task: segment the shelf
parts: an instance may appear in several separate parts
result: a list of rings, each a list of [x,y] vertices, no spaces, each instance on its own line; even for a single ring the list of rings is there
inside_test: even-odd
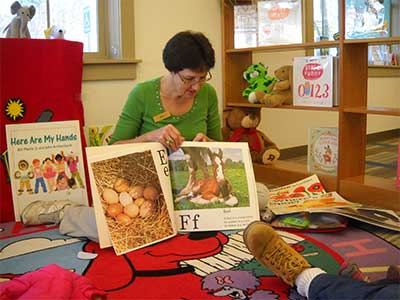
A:
[[[340,181],[340,194],[345,198],[351,201],[379,207],[389,209],[400,211],[400,189],[396,188],[394,180],[370,176],[358,176],[341,180]]]
[[[376,107],[367,107],[369,108],[361,107],[352,107],[350,108],[345,108],[344,107],[343,112],[351,113],[364,114],[370,114],[385,115],[396,116],[400,116],[400,108],[396,108]]]
[[[266,165],[257,163],[253,163],[253,167],[255,175],[256,181],[262,182],[279,186],[286,185],[300,180],[312,175],[312,173],[307,172],[307,168],[305,165],[287,161],[281,160],[277,160],[271,165]],[[337,191],[337,180],[335,176],[331,176],[319,174],[318,177],[323,185],[327,191]]]
[[[280,109],[301,110],[322,111],[339,111],[338,107],[318,107],[302,106],[284,105],[277,107],[272,107],[262,104],[255,104],[243,102],[227,102],[226,105],[228,108],[229,106],[236,107],[250,107],[269,108]]]
[[[319,42],[309,42],[293,44],[283,44],[266,46],[262,46],[250,48],[230,49],[226,49],[226,53],[231,53],[252,52],[262,52],[269,51],[267,52],[280,51],[291,51],[308,49],[325,48],[334,48],[339,47],[339,41],[323,41]]]
[[[347,200],[388,209],[396,210],[400,211],[400,190],[395,185],[395,181],[383,178],[365,175],[367,176],[358,176],[340,180],[340,188],[339,193]],[[255,163],[253,165],[256,181],[274,185],[281,186],[289,184],[305,178],[313,174],[308,172],[306,165],[281,160],[277,160],[273,165],[266,165]],[[317,174],[318,177],[327,191],[338,191],[337,186],[336,177],[327,175]]]
[[[345,44],[362,44],[366,43],[370,45],[374,45],[387,44],[387,45],[394,44],[399,44],[400,42],[400,37],[391,37],[387,38],[381,38],[361,39],[346,39],[342,42]]]

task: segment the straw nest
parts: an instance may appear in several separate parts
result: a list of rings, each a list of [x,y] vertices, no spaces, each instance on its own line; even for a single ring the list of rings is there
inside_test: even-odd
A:
[[[161,190],[160,184],[152,156],[150,151],[136,153],[92,163],[92,167],[98,192],[100,196],[101,202],[112,241],[116,253],[121,254],[130,250],[169,236],[173,233],[173,227],[168,212],[164,196]]]

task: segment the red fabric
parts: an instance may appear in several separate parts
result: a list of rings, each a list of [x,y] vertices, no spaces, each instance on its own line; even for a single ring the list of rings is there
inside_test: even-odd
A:
[[[82,152],[85,145],[83,131],[84,122],[83,105],[81,101],[82,68],[83,60],[83,43],[62,40],[30,39],[8,39],[2,38],[0,42],[0,100],[1,104],[0,121],[0,153],[5,157],[6,149],[5,124],[31,123],[39,121],[50,121],[43,117],[43,111],[51,110],[51,121],[79,120],[81,127],[81,135],[83,143]],[[12,201],[11,185],[9,181],[6,165],[3,161],[0,165],[0,222],[14,221],[14,215]],[[21,99],[25,106],[25,112],[20,120],[15,120],[8,118],[5,111],[9,98]]]
[[[80,300],[95,299],[92,297],[96,296],[99,298],[107,299],[105,292],[94,287],[87,278],[70,271],[62,268],[55,264],[51,264],[36,271],[27,273],[21,276],[0,284],[0,299],[9,300],[28,300],[35,299],[39,300],[44,299],[54,300],[63,299],[73,299]]]
[[[238,142],[241,138],[242,136],[246,136],[250,149],[254,151],[261,151],[261,142],[259,137],[258,137],[256,128],[236,128],[238,129],[234,129],[233,134],[230,136],[229,141],[234,142]]]

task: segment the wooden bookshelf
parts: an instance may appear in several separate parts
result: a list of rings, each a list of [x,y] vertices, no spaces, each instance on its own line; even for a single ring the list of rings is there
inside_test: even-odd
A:
[[[221,0],[222,7],[223,67],[223,93],[224,107],[267,107],[261,104],[251,104],[240,94],[246,87],[246,83],[242,78],[242,73],[252,62],[252,53],[302,50],[337,47],[339,51],[339,85],[340,103],[338,107],[328,108],[315,107],[285,106],[272,109],[291,109],[329,112],[338,113],[339,145],[338,175],[334,177],[318,175],[328,191],[337,191],[350,201],[376,205],[381,207],[400,210],[400,190],[396,188],[394,180],[389,180],[365,175],[366,132],[367,122],[367,116],[370,114],[386,116],[400,116],[400,108],[374,107],[369,107],[367,102],[368,74],[368,46],[378,44],[400,44],[400,37],[352,40],[346,40],[342,31],[337,41],[306,42],[298,44],[267,46],[241,49],[234,49],[234,19],[232,1],[226,0]],[[254,164],[256,180],[278,186],[294,182],[309,175],[305,166],[289,162],[279,160],[272,165]],[[345,0],[339,0],[340,14],[340,28],[345,28]],[[251,4],[250,0],[236,0],[235,4]]]

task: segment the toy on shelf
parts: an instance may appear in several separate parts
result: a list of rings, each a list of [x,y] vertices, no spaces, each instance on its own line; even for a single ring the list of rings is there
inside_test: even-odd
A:
[[[33,5],[29,6],[23,6],[16,0],[11,6],[11,14],[16,16],[12,20],[5,28],[3,32],[7,31],[6,34],[6,38],[31,38],[30,33],[28,27],[28,22],[32,19],[35,14],[36,10]]]
[[[274,73],[277,79],[277,81],[273,83],[272,87],[272,92],[265,95],[262,99],[262,103],[266,104],[267,106],[274,107],[280,106],[284,104],[288,105],[293,103],[292,83],[293,73],[293,65],[284,65],[277,69]]]
[[[49,28],[47,28],[44,32],[46,39],[64,39],[65,33],[66,31],[62,27],[53,25]]]
[[[267,94],[271,92],[271,86],[276,80],[276,78],[272,76],[268,76],[268,67],[263,64],[262,62],[255,64],[251,64],[243,73],[244,79],[248,82],[249,86],[243,91],[242,95],[247,98],[250,103],[262,103],[262,99],[266,93]]]
[[[252,159],[251,161],[266,164],[271,164],[278,159],[280,155],[280,151],[276,145],[262,132],[256,129],[260,122],[261,116],[261,108],[233,108],[225,110],[224,114],[226,125],[222,130],[224,141],[239,142],[248,142]]]

